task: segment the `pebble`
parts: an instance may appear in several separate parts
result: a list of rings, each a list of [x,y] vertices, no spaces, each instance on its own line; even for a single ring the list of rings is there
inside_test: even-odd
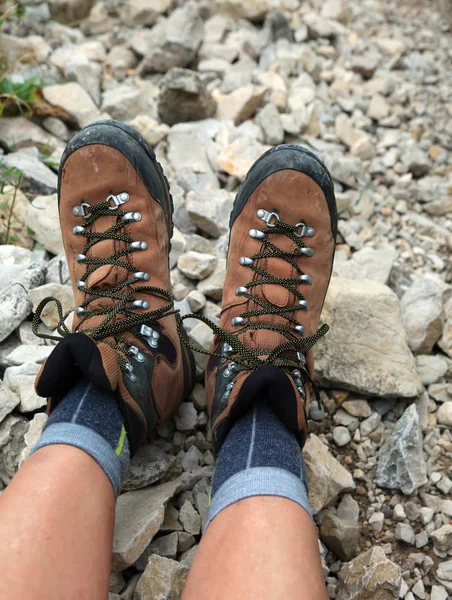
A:
[[[408,545],[414,545],[415,541],[415,534],[413,529],[410,525],[403,523],[398,523],[395,528],[395,538],[398,540],[403,542]]]
[[[342,447],[346,445],[350,442],[351,438],[350,432],[347,428],[342,426],[338,426],[333,429],[333,438],[335,443],[338,447]]]

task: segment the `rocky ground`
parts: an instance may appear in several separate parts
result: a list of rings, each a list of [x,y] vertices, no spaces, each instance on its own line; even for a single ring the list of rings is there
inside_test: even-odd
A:
[[[0,120],[1,168],[5,173],[0,197],[1,237],[0,260],[0,490],[7,485],[37,439],[45,422],[44,403],[33,391],[34,376],[53,347],[31,334],[31,317],[38,302],[47,295],[57,296],[68,313],[74,307],[58,224],[56,188],[58,163],[66,141],[82,126],[105,116],[131,122],[154,147],[169,179],[175,203],[175,232],[171,259],[173,290],[180,313],[198,312],[218,320],[224,280],[229,215],[236,190],[253,161],[270,146],[284,142],[304,144],[322,157],[334,177],[340,214],[338,243],[334,274],[322,317],[333,329],[316,347],[317,374],[324,410],[312,409],[311,433],[304,451],[329,598],[342,600],[445,599],[452,595],[452,149],[451,3],[327,0],[204,0],[196,2],[165,0],[39,0],[26,4],[24,17],[6,19],[0,39],[0,53],[9,59],[9,78],[16,83],[37,75],[45,84],[31,119],[4,116]],[[197,546],[206,515],[213,464],[202,375],[205,360],[198,355],[199,384],[172,421],[158,427],[154,442],[137,453],[117,504],[110,600],[178,598]],[[190,339],[208,349],[212,333],[203,323],[190,322]],[[42,331],[55,329],[59,316],[51,309],[42,317]]]

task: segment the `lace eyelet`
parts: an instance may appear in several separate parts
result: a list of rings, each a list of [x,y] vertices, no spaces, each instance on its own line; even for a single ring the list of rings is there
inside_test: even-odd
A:
[[[86,207],[89,210],[90,206],[87,202],[83,202],[78,206],[74,206],[72,210],[74,216],[82,217],[87,218],[91,216],[91,213],[85,211]]]
[[[109,196],[108,197],[106,201],[110,203],[111,202],[113,202],[113,206],[108,207],[111,210],[115,210],[121,205],[127,202],[130,198],[128,193],[127,192],[123,192],[117,195],[113,195],[113,194]]]
[[[303,237],[313,237],[315,234],[315,229],[312,227],[308,227],[305,223],[301,222],[300,222],[295,225],[296,232],[295,230],[295,235],[300,238]],[[300,230],[299,232],[296,230]]]
[[[268,227],[273,227],[277,226],[275,221],[279,221],[280,219],[279,215],[275,212],[269,212],[263,209],[259,209],[256,214],[257,214],[257,217],[261,219],[266,223]],[[273,222],[272,219],[276,219]]]
[[[255,229],[251,229],[249,232],[249,236],[254,239],[258,239],[261,240],[265,238],[265,233],[262,231]]]

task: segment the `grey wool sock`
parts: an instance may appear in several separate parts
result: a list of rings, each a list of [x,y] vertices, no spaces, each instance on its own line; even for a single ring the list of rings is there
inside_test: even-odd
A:
[[[269,403],[265,401],[256,403],[248,413],[234,424],[220,451],[214,476],[211,495],[211,502],[207,526],[218,513],[228,506],[244,498],[262,495],[277,496],[287,498],[299,504],[311,515],[308,498],[307,481],[301,450],[295,436],[281,422],[274,412]]]
[[[121,413],[117,404],[114,394],[96,387],[87,378],[82,378],[60,402],[51,414],[45,426],[41,437],[32,452],[49,445],[56,444],[65,444],[77,447],[89,454],[102,468],[111,482],[116,496],[119,494],[122,479],[127,473],[130,455],[128,441]]]

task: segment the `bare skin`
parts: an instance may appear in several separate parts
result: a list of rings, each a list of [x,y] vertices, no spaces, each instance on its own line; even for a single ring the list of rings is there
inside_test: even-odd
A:
[[[63,593],[65,600],[106,600],[108,592],[114,519],[114,496],[110,482],[102,470],[91,457],[79,449],[65,445],[53,445],[41,449],[26,462],[0,498],[0,563],[3,567],[0,582],[0,598],[12,597],[16,600],[61,600]],[[295,503],[279,497],[253,497],[239,502],[222,511],[209,526],[200,544],[183,595],[183,600],[327,600],[320,561],[316,531],[307,513]]]
[[[308,514],[298,504],[283,498],[262,496],[245,499],[224,509],[210,524],[201,542],[188,577],[182,600],[292,600],[328,600],[322,572],[316,531]]]
[[[2,576],[0,580],[0,598],[13,598],[17,600],[76,600],[106,600],[108,593],[114,518],[114,495],[110,481],[96,462],[86,453],[74,447],[66,445],[52,445],[39,450],[27,460],[0,498],[0,563],[2,567]]]

